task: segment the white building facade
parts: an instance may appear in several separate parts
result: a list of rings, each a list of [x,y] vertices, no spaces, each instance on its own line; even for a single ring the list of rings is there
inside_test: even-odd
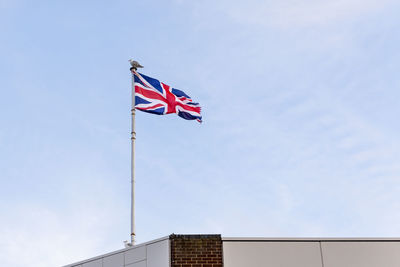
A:
[[[265,266],[278,267],[400,267],[400,239],[376,238],[225,238],[218,235],[176,235],[172,235],[96,257],[65,266],[66,267],[261,267]]]

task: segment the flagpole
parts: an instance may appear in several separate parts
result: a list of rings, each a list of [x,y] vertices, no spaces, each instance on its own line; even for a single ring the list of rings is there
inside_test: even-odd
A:
[[[134,88],[135,79],[134,74],[137,69],[137,65],[133,64],[134,61],[130,60],[131,66],[130,70],[132,75],[132,97],[131,116],[132,114],[131,121],[131,241],[130,245],[133,246],[135,243],[135,235],[136,237],[135,230],[135,194],[134,196],[135,190],[135,142],[136,138],[135,125],[135,86]]]
[[[133,246],[135,243],[135,194],[134,196],[135,190],[135,142],[136,138],[135,125],[135,89],[134,84],[135,80],[134,73],[137,69],[132,66],[131,68],[132,76],[132,97],[131,116],[132,114],[131,123],[131,245]]]

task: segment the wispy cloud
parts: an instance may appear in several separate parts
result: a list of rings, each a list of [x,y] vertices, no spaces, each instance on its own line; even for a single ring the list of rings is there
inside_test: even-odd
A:
[[[112,221],[117,222],[122,215],[114,207],[108,206],[112,199],[108,200],[106,205],[97,205],[87,204],[92,201],[83,200],[80,196],[76,196],[82,201],[76,199],[75,206],[71,209],[62,209],[62,212],[56,209],[51,209],[45,205],[24,203],[20,205],[13,205],[7,208],[3,207],[1,212],[7,216],[3,216],[0,225],[0,260],[4,266],[22,267],[26,266],[39,267],[46,267],[61,266],[67,264],[113,250],[118,249],[122,247],[122,237],[118,246],[112,245],[109,238],[109,233],[112,232],[113,225]],[[110,216],[115,219],[110,220]],[[20,256],[22,253],[24,257]]]
[[[352,20],[372,12],[378,12],[383,8],[394,2],[393,0],[343,0],[331,1],[309,0],[303,0],[263,1],[259,0],[239,1],[200,1],[193,3],[198,9],[205,8],[209,6],[218,7],[221,12],[226,14],[237,22],[242,24],[245,23],[253,25],[275,27],[282,27],[286,28],[291,27],[317,26],[321,26],[333,23],[340,23],[344,20]],[[180,0],[176,3],[183,4],[188,2]]]

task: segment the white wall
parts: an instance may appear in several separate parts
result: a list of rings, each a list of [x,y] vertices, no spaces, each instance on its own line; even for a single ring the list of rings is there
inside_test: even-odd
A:
[[[164,238],[142,244],[136,246],[100,256],[73,264],[65,266],[63,267],[169,267],[170,253],[170,246],[168,237]]]
[[[245,239],[223,238],[223,251],[224,267],[265,267],[269,266],[290,267],[400,267],[400,240],[388,239],[327,239],[323,240],[301,239]]]

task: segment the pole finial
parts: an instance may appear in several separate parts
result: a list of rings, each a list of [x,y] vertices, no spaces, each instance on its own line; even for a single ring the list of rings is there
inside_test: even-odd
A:
[[[134,60],[130,59],[129,61],[131,65],[131,66],[130,70],[137,70],[139,68],[143,68],[143,66],[138,62]]]

